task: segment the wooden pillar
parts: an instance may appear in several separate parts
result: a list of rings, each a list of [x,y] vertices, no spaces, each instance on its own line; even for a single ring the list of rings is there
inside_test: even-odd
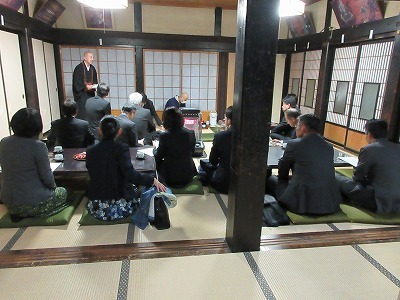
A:
[[[282,98],[284,98],[289,92],[290,75],[291,61],[291,57],[292,57],[291,53],[287,53],[286,55],[285,62],[284,74],[282,90]]]
[[[57,81],[57,88],[59,100],[59,104],[61,116],[63,115],[61,111],[62,104],[66,99],[67,101],[64,88],[63,78],[62,67],[61,69],[62,64],[60,52],[61,51],[60,46],[61,45],[55,44],[54,45],[54,51],[55,65]]]
[[[329,102],[330,89],[331,79],[333,69],[334,57],[334,50],[329,43],[324,43],[322,52],[319,72],[318,81],[315,109],[315,115],[320,118],[321,122],[321,135],[324,131],[325,123],[327,117],[327,113]]]
[[[146,92],[144,90],[144,66],[143,51],[143,47],[136,46],[138,47],[134,48],[136,49],[136,91],[142,92]]]
[[[228,202],[228,212],[226,234],[226,240],[232,252],[259,250],[262,221],[263,200],[265,185],[266,167],[265,163],[268,150],[268,124],[271,119],[273,92],[278,35],[279,19],[279,0],[254,1],[250,0],[238,0],[238,28],[236,42],[236,55],[233,124],[233,138],[231,166],[231,178]]]
[[[218,116],[218,120],[222,120],[224,117],[225,110],[227,105],[227,93],[228,73],[229,53],[225,52],[221,52],[223,53],[219,53],[219,59],[218,82],[218,87],[217,91],[218,91],[216,108]]]
[[[134,2],[134,31],[137,32],[142,32],[142,6],[141,2]]]
[[[389,139],[392,141],[397,142],[399,141],[400,127],[400,85],[400,36],[398,33],[395,37],[394,42],[392,58],[388,74],[388,79],[386,85],[386,90],[383,104],[382,113],[382,118],[386,120],[389,124]]]
[[[215,10],[215,21],[214,32],[214,36],[221,36],[222,17],[222,8],[220,7],[216,7]]]
[[[23,75],[25,86],[25,93],[26,97],[27,107],[36,109],[40,111],[39,105],[39,101],[36,76],[32,43],[32,37],[29,29],[25,28],[23,32],[19,34],[19,40],[21,56]]]

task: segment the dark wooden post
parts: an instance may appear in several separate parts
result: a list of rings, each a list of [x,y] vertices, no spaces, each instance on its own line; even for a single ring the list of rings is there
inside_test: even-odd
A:
[[[134,31],[137,32],[142,32],[142,6],[141,2],[134,2]]]
[[[236,42],[236,55],[234,101],[233,122],[233,150],[231,164],[232,173],[228,201],[228,213],[226,233],[226,240],[232,252],[259,250],[262,221],[263,200],[265,185],[266,167],[265,163],[268,150],[268,124],[271,118],[276,54],[277,50],[279,19],[279,0],[273,0],[257,1],[253,0],[239,0],[237,13],[238,17],[238,30]]]
[[[57,81],[57,88],[59,100],[59,104],[61,115],[62,115],[61,109],[63,101],[67,100],[64,88],[63,78],[62,67],[61,69],[62,63],[60,52],[61,52],[60,45],[56,44],[54,44],[54,51],[55,65]]]
[[[222,8],[220,7],[216,7],[215,10],[215,19],[214,32],[214,36],[221,36],[221,32],[222,18]]]
[[[283,80],[282,93],[282,98],[284,98],[289,92],[290,71],[291,65],[291,57],[292,57],[291,53],[287,53],[285,59],[284,76]]]
[[[143,51],[143,47],[136,47],[136,72],[136,91],[142,92],[146,92],[144,90],[144,66]]]
[[[223,53],[219,53],[219,59],[218,82],[218,87],[217,91],[218,91],[216,108],[218,115],[218,120],[222,120],[224,117],[225,110],[227,105],[227,91],[228,73],[229,53],[225,52],[221,52]]]
[[[382,113],[382,118],[386,120],[389,124],[389,139],[395,142],[399,142],[400,118],[400,100],[399,102],[400,94],[400,35],[397,34],[394,40],[393,53],[391,62],[388,74],[388,80],[387,80],[385,96],[383,104]]]
[[[25,88],[25,92],[27,107],[36,109],[40,111],[39,105],[39,101],[37,83],[35,69],[33,49],[32,42],[32,38],[31,34],[27,28],[23,32],[19,34],[19,40],[20,48],[22,63],[23,75]]]

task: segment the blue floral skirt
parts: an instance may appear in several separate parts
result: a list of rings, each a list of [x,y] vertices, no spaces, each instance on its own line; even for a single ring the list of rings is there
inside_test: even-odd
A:
[[[109,221],[120,219],[127,217],[133,214],[137,206],[137,202],[136,199],[128,200],[122,198],[118,200],[89,200],[87,205],[87,209],[90,214],[94,217],[100,220]]]

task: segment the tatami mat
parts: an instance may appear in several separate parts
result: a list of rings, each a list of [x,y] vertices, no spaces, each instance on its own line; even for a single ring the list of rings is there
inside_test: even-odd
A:
[[[128,224],[101,226],[81,226],[80,228],[78,223],[80,219],[86,203],[86,199],[84,199],[74,214],[71,220],[68,224],[62,226],[32,227],[27,228],[23,235],[19,239],[11,250],[26,249],[62,247],[85,246],[111,244],[119,244],[126,243],[128,228]]]
[[[331,229],[327,224],[312,224],[308,225],[291,225],[275,227],[262,227],[262,237],[267,235],[276,234],[285,234],[296,233],[311,232],[332,231],[332,227]]]
[[[4,248],[4,247],[14,235],[18,230],[18,228],[3,228],[5,229],[0,229],[0,250]]]
[[[278,251],[256,252],[252,254],[273,293],[277,299],[304,299],[313,300],[330,299],[334,300],[341,299],[351,300],[370,299],[380,299],[385,300],[397,298],[399,291],[398,287],[389,280],[351,246],[339,246],[341,247],[315,248]]]
[[[393,227],[397,225],[388,225],[374,224],[370,224],[352,223],[334,223],[334,224],[338,229],[343,230],[350,230],[365,229],[378,228],[389,227]]]
[[[163,299],[167,300],[186,299],[255,299],[265,299],[261,290],[243,254],[229,254],[227,255],[218,255],[191,257],[169,258],[146,260],[131,261],[131,266],[129,280],[129,287],[127,299]]]
[[[360,247],[376,260],[380,264],[396,277],[400,281],[400,242],[394,242],[392,243],[384,243],[370,244],[360,245]]]
[[[198,195],[178,195],[177,206],[168,210],[171,223],[171,228],[167,230],[158,230],[153,227],[149,226],[143,231],[135,227],[134,243],[179,240],[211,239],[216,238],[225,238],[226,219],[221,208],[213,194],[200,196]]]
[[[54,299],[60,300],[65,299],[117,299],[118,284],[120,275],[121,266],[121,262],[107,262],[105,263],[100,263],[73,265],[50,266],[9,269],[4,269],[0,270],[0,287],[2,299],[16,299],[20,300],[27,299],[31,300]]]

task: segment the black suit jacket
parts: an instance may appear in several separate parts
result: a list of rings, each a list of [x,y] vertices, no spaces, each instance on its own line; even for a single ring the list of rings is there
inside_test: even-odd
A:
[[[386,139],[379,139],[374,142],[362,148],[359,155],[359,161],[357,166],[354,171],[353,180],[373,187],[375,191],[375,199],[377,207],[377,213],[400,213],[400,157],[400,145],[390,142]]]
[[[162,125],[162,122],[157,113],[154,106],[153,102],[150,100],[148,98],[143,108],[150,110],[151,115],[153,116],[155,120],[159,127],[160,126]]]
[[[161,133],[159,139],[159,146],[155,154],[155,158],[157,166],[157,169],[167,184],[176,187],[186,185],[193,177],[197,172],[192,157],[194,151],[196,139],[193,130],[189,130],[185,128],[181,128],[173,131],[166,131]]]
[[[65,148],[85,148],[90,145],[94,143],[95,138],[89,129],[89,125],[88,122],[83,120],[72,117],[68,117],[53,121],[51,124],[51,129],[48,136],[48,146],[52,147],[56,145]]]
[[[285,152],[278,165],[279,177],[280,180],[288,180],[289,176],[289,171],[292,170],[293,175],[288,185],[283,193],[278,200],[284,203],[291,212],[302,214],[328,214],[338,212],[341,200],[341,196],[335,178],[335,172],[333,162],[333,147],[323,139],[323,137],[317,134],[309,134],[304,137],[295,139],[288,142]]]
[[[116,141],[119,142],[127,144],[130,147],[137,147],[141,145],[139,144],[138,143],[138,136],[136,127],[134,122],[133,122],[124,114],[122,114],[116,118],[118,121],[122,130],[121,134],[116,138]]]
[[[213,144],[210,154],[209,159],[210,163],[218,167],[213,173],[209,184],[217,190],[223,193],[228,193],[229,188],[230,174],[231,149],[232,137],[232,130],[228,129],[228,130],[217,133],[214,137]]]
[[[106,115],[110,115],[111,113],[111,107],[110,103],[106,100],[96,95],[96,96],[88,99],[86,103],[86,119],[89,123],[89,128],[90,130],[97,140],[99,139],[98,132],[99,125],[102,118]]]
[[[135,192],[134,188],[131,184],[149,186],[153,184],[154,178],[150,175],[138,173],[133,167],[129,151],[129,147],[125,144],[118,143],[113,140],[102,140],[97,144],[88,148],[87,152],[86,163],[90,178],[88,196],[90,200],[108,200],[124,198],[125,199],[132,199]]]

